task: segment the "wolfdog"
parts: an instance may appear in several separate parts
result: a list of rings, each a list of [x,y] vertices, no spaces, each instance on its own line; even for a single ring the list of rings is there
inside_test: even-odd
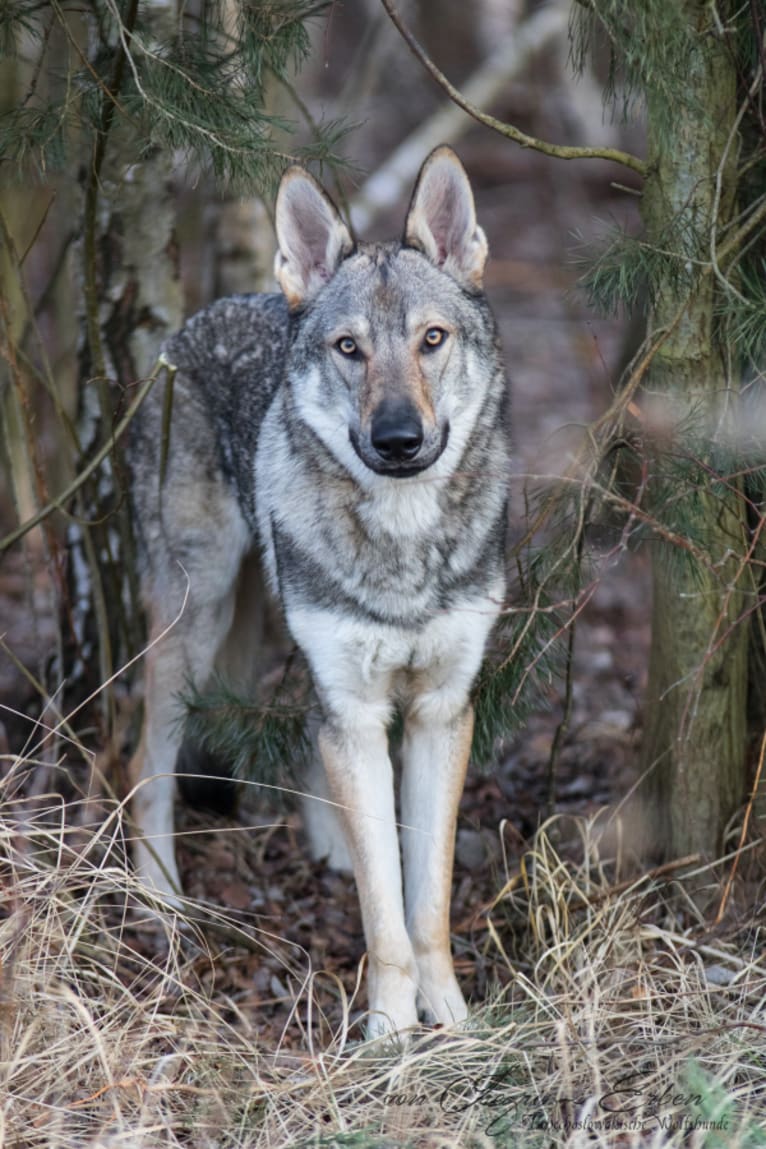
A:
[[[174,769],[183,738],[181,697],[190,681],[203,688],[216,668],[246,681],[252,662],[251,561],[260,555],[290,632],[308,661],[321,717],[304,806],[313,854],[354,870],[368,955],[369,1036],[405,1031],[422,1019],[440,1024],[460,1022],[468,1012],[450,959],[449,910],[456,818],[472,740],[471,690],[503,598],[508,466],[505,377],[494,318],[481,288],[487,250],[464,169],[451,149],[442,145],[427,158],[416,181],[401,242],[356,243],[328,195],[307,171],[293,166],[282,178],[276,204],[278,294],[245,295],[219,300],[196,315],[166,344],[164,356],[176,369],[169,441],[162,451],[163,386],[156,387],[142,409],[134,450],[134,502],[144,561],[143,585],[152,642],[146,660],[145,725],[134,761],[137,868],[159,896],[177,905],[180,886],[173,848]],[[403,719],[400,825],[397,816],[387,730],[396,710]]]

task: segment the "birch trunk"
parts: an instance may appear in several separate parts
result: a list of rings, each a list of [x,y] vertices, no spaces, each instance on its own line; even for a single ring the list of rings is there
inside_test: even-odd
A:
[[[103,443],[132,397],[137,384],[150,374],[163,340],[181,325],[183,314],[175,235],[175,207],[171,189],[172,156],[156,150],[135,161],[128,139],[107,104],[92,145],[84,196],[81,270],[86,308],[81,360],[80,437],[85,459]],[[84,664],[88,666],[93,649],[98,650],[99,678],[104,682],[140,643],[140,607],[130,522],[129,479],[121,444],[116,444],[95,482],[85,489],[81,518],[92,525],[72,525],[69,536],[71,552],[70,574],[73,584],[75,638]],[[151,0],[152,38],[158,43],[172,34],[177,12],[172,0]],[[117,36],[112,96],[119,100],[119,78],[130,65],[118,56],[125,44]]]

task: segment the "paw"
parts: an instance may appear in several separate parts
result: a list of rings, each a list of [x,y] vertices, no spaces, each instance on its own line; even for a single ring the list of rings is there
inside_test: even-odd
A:
[[[368,1041],[384,1039],[395,1040],[403,1045],[407,1043],[409,1035],[419,1024],[417,1012],[413,999],[413,1003],[391,1003],[386,1007],[370,1008],[366,1027],[366,1037]]]
[[[331,869],[343,873],[353,873],[352,861],[338,813],[331,803],[307,796],[303,802],[303,816],[305,828],[309,839],[311,858],[316,861],[324,860]]]
[[[138,839],[134,847],[134,858],[136,874],[145,893],[154,901],[160,901],[165,908],[177,911],[183,910],[183,892],[174,854],[152,848],[144,840]]]
[[[369,989],[369,1006],[367,1026],[367,1039],[372,1040],[385,1037],[402,1039],[405,1034],[418,1026],[418,1014],[416,1006],[416,983],[413,970],[411,975],[406,969],[386,964],[375,977],[371,969]]]
[[[437,978],[420,975],[417,1000],[419,1014],[425,1023],[433,1025],[451,1026],[467,1020],[468,1014],[467,1005],[452,971]]]

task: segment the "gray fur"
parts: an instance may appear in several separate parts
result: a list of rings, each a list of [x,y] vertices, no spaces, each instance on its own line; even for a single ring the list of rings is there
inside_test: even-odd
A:
[[[396,841],[381,831],[381,847],[358,838],[354,819],[344,821],[347,846],[329,851],[335,859],[351,857],[359,884],[371,961],[370,1009],[386,1020],[370,1025],[373,1032],[404,1028],[413,1020],[414,982],[422,1011],[442,1021],[464,1016],[464,1006],[444,951],[444,881],[448,886],[455,815],[470,734],[469,690],[502,595],[508,470],[506,385],[495,323],[480,284],[487,249],[464,172],[449,149],[438,149],[425,164],[409,210],[404,242],[355,246],[330,201],[309,176],[294,168],[285,177],[277,204],[278,274],[284,295],[240,296],[218,301],[192,318],[164,349],[177,370],[165,481],[158,489],[164,381],[142,408],[132,446],[136,516],[144,559],[144,585],[154,637],[173,624],[150,654],[147,728],[137,758],[136,819],[147,838],[158,839],[159,868],[141,844],[139,866],[158,888],[178,890],[176,866],[164,838],[168,815],[151,806],[148,783],[170,771],[182,734],[172,730],[173,700],[189,676],[203,686],[216,659],[246,675],[253,656],[239,621],[248,580],[239,574],[246,559],[260,549],[273,593],[311,665],[325,720],[317,738],[341,821],[364,790],[365,768],[378,788],[369,801],[387,817],[386,777],[390,771],[381,740],[395,703],[412,716],[412,733],[404,736],[414,761],[406,786],[409,823],[434,839],[445,860],[433,894],[420,887],[422,840],[405,841],[405,864],[415,868],[413,906],[440,901],[441,926],[421,926],[422,909],[403,933]],[[408,952],[394,987],[375,917],[367,916],[365,897],[388,903],[380,877],[385,871],[392,901],[383,915]],[[432,827],[423,808],[424,754],[437,754],[451,798]],[[393,458],[375,423],[382,409],[411,412],[419,433],[414,443],[395,436]],[[369,740],[369,765],[357,755]]]
[[[275,591],[284,604],[313,601],[355,610],[372,619],[412,625],[490,583],[503,566],[508,471],[505,378],[493,316],[483,295],[464,291],[419,252],[390,244],[363,246],[342,264],[331,286],[310,306],[291,318],[282,295],[241,296],[220,300],[194,316],[166,345],[165,355],[176,368],[169,456],[162,501],[154,484],[160,470],[160,448],[165,379],[151,394],[141,411],[133,454],[137,472],[150,481],[136,484],[137,520],[151,572],[161,537],[162,566],[175,556],[187,567],[190,558],[186,533],[174,533],[172,517],[165,513],[164,532],[159,530],[160,508],[173,499],[173,489],[204,481],[220,488],[221,496],[234,499],[248,525],[252,546],[259,545],[255,464],[257,450],[271,474],[268,523],[261,538]],[[438,485],[439,530],[416,540],[398,538],[396,521],[385,532],[372,533],[362,516],[369,495],[296,412],[295,395],[310,367],[321,370],[321,397],[330,409],[336,398],[337,381],[327,356],[316,357],[323,333],[353,311],[370,317],[373,344],[400,336],[404,315],[430,294],[463,332],[457,360],[443,384],[457,401],[467,403],[478,388],[486,397],[464,449],[444,477],[418,476],[384,482]],[[476,380],[466,361],[469,351],[481,366],[482,377]],[[197,562],[204,542],[194,526],[191,541]],[[375,302],[384,280],[389,304],[384,312]]]

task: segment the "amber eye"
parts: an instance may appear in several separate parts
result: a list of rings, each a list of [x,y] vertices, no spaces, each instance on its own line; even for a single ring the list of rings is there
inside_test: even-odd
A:
[[[434,349],[443,344],[447,336],[447,332],[440,328],[436,327],[432,327],[426,330],[423,344],[426,349]]]
[[[346,357],[351,357],[357,354],[358,348],[355,340],[350,337],[342,337],[337,341],[336,346],[339,351]]]

